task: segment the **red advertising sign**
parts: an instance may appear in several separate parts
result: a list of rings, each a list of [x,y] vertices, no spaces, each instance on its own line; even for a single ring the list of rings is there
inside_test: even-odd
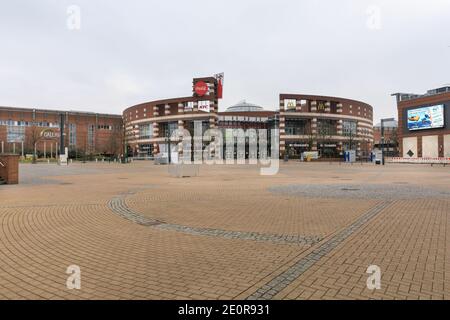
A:
[[[199,81],[195,83],[194,88],[195,93],[199,96],[203,96],[208,92],[208,88],[207,84],[203,81]]]
[[[218,99],[222,99],[223,95],[223,87],[224,73],[219,73],[221,74],[216,74],[215,77],[217,80],[217,97]]]

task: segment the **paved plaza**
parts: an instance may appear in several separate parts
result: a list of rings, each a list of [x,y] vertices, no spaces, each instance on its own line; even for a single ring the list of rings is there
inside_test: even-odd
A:
[[[0,186],[0,299],[450,299],[450,168],[441,166],[388,164],[384,167],[369,164],[309,163],[290,162],[281,164],[279,174],[272,176],[261,176],[257,165],[201,166],[197,177],[175,178],[168,173],[168,167],[155,165],[146,161],[127,164],[109,163],[73,163],[66,167],[50,164],[20,165],[20,185]],[[67,289],[66,282],[69,276],[66,271],[70,265],[79,266],[81,271],[81,289]],[[381,288],[372,290],[367,288],[367,267],[377,265],[381,271]]]

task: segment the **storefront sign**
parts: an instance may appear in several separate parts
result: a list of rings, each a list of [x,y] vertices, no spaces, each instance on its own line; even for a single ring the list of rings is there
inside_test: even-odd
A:
[[[284,99],[284,106],[285,110],[294,109],[296,108],[296,99]]]
[[[42,139],[56,139],[60,137],[60,133],[54,129],[45,129],[41,131],[40,135]]]
[[[309,147],[309,144],[297,144],[293,143],[295,144],[289,144],[290,147]]]
[[[210,112],[210,101],[208,100],[204,101],[198,101],[198,110],[204,112]]]

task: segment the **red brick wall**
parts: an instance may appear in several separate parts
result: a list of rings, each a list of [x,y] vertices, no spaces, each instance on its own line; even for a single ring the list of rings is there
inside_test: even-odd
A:
[[[400,155],[404,154],[402,149],[403,145],[402,140],[405,137],[417,137],[418,139],[417,144],[418,156],[422,158],[422,137],[430,135],[438,135],[438,140],[439,156],[442,157],[444,156],[444,150],[440,147],[443,146],[443,136],[449,134],[450,134],[450,129],[447,128],[423,130],[404,132],[404,127],[408,125],[404,122],[404,110],[413,107],[419,107],[423,106],[439,104],[450,101],[450,93],[444,93],[440,94],[421,97],[416,99],[400,101],[397,103],[398,115],[398,135],[399,141]],[[444,115],[444,120],[446,125],[450,119],[446,119]],[[447,109],[450,106],[446,106]]]
[[[104,153],[111,154],[121,154],[123,149],[122,142],[123,129],[122,128],[122,117],[119,115],[110,115],[90,113],[57,111],[49,110],[38,110],[19,108],[10,108],[0,107],[0,120],[24,121],[29,122],[42,122],[59,123],[61,113],[65,113],[65,145],[71,149],[78,150],[82,152],[86,151],[93,154],[100,154]],[[31,126],[25,127],[25,137],[24,146],[25,152],[32,152],[33,148],[33,130],[38,132],[34,135],[39,135],[41,131],[49,127]],[[0,143],[4,140],[5,152],[12,152],[13,148],[12,143],[7,143],[7,125],[0,125]],[[69,124],[76,124],[76,146],[69,146]],[[88,146],[88,126],[94,125],[94,144],[91,149]],[[49,154],[51,150],[50,144],[53,144],[53,151],[55,154],[56,143],[60,144],[58,139],[45,140],[47,146],[46,150]],[[40,139],[37,143],[37,151],[44,152],[44,139]],[[21,153],[21,143],[16,143],[16,153]],[[111,126],[112,130],[101,129],[99,126]],[[50,128],[59,132],[59,128]]]

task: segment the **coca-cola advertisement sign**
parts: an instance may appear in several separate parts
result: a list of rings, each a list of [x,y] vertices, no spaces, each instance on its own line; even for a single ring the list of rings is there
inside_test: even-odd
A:
[[[199,96],[203,96],[208,93],[208,85],[203,81],[199,81],[195,83],[194,88],[194,92]]]

